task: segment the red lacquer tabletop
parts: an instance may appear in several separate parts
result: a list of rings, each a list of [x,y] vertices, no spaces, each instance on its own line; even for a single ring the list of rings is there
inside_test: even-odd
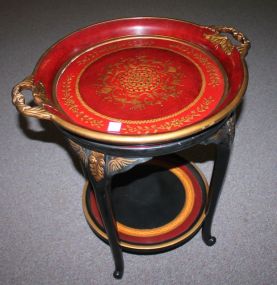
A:
[[[55,97],[58,106],[78,124],[95,131],[127,135],[134,135],[162,133],[177,130],[201,120],[214,110],[224,95],[227,84],[225,73],[219,62],[214,57],[203,50],[190,44],[166,38],[146,37],[135,37],[106,42],[82,53],[69,62],[59,73],[55,89]]]

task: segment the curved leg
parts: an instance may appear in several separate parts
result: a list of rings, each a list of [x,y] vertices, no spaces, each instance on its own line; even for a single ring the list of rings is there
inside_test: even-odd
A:
[[[210,139],[207,143],[216,143],[216,155],[210,186],[208,198],[207,213],[205,220],[202,227],[202,238],[206,245],[210,246],[215,245],[216,239],[211,233],[211,229],[217,203],[219,198],[227,168],[229,160],[232,142],[233,142],[235,127],[235,115],[232,115],[223,127],[215,136]]]
[[[108,174],[107,169],[108,160],[107,156],[101,153],[94,151],[92,151],[88,157],[88,164],[87,168],[88,176],[89,180],[93,187],[97,203],[108,239],[115,265],[115,270],[113,276],[117,279],[121,279],[123,275],[124,267],[122,251],[120,246],[119,241],[117,230],[112,208],[111,195],[111,182],[112,176]]]
[[[143,158],[127,158],[110,156],[96,151],[92,151],[71,140],[69,140],[70,145],[78,156],[81,162],[84,174],[89,180],[94,191],[98,207],[107,236],[115,264],[115,269],[113,276],[117,279],[121,279],[123,275],[124,267],[123,257],[121,248],[119,241],[117,229],[112,207],[111,196],[111,184],[112,176],[121,172],[127,171],[136,165],[142,163],[151,159],[151,157]]]
[[[216,158],[215,162],[211,181],[210,186],[208,201],[209,201],[209,205],[206,218],[205,219],[202,230],[202,236],[205,243],[209,246],[214,245],[216,241],[215,237],[211,235],[211,228],[214,215],[218,199],[220,195],[221,190],[223,183],[229,160],[230,152],[230,148],[228,144],[217,144],[216,147]]]
[[[116,279],[120,279],[123,275],[124,267],[122,251],[120,246],[116,227],[116,223],[114,217],[112,209],[111,196],[111,182],[112,176],[107,174],[107,169],[106,165],[107,156],[101,153],[95,151],[91,151],[85,148],[73,141],[69,140],[70,145],[74,151],[79,157],[84,174],[89,180],[91,184],[94,191],[98,207],[108,239],[113,257],[115,265],[115,270],[113,275]]]
[[[111,192],[110,194],[111,179],[107,178],[102,182],[98,183],[94,181],[94,179],[89,176],[91,182],[94,190],[96,199],[101,215],[102,219],[109,242],[111,250],[115,264],[115,270],[113,276],[117,279],[122,278],[124,269],[124,265],[121,247],[120,248],[116,227],[116,223],[114,219],[111,202]]]
[[[117,279],[121,279],[123,275],[124,267],[122,252],[119,242],[118,234],[115,220],[112,207],[111,196],[111,184],[112,176],[121,172],[126,171],[136,165],[146,161],[151,158],[129,158],[117,157],[106,155],[92,150],[88,158],[88,176],[94,190],[96,199],[108,239],[112,253],[115,264],[115,269],[113,276]]]

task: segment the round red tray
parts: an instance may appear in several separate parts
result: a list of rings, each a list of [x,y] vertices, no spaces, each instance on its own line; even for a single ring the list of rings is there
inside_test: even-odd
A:
[[[121,246],[127,251],[140,252],[156,252],[166,250],[182,244],[196,234],[201,226],[205,216],[205,207],[208,188],[206,180],[201,172],[190,163],[186,163],[176,166],[176,160],[172,157],[163,157],[152,160],[114,178],[112,186],[112,197],[114,214],[117,221],[117,228]],[[83,193],[83,210],[88,223],[94,232],[101,238],[108,241],[92,187],[87,181]]]
[[[239,103],[247,85],[247,73],[244,57],[249,47],[249,41],[233,28],[221,27],[206,27],[182,21],[160,18],[131,18],[110,21],[90,26],[65,37],[49,49],[41,58],[31,76],[17,85],[13,91],[13,101],[19,111],[26,115],[51,120],[70,131],[84,137],[104,142],[126,144],[155,143],[179,139],[209,127],[226,117]],[[24,97],[20,91],[25,88],[32,88],[35,101],[39,106],[31,108],[25,104]],[[238,47],[223,33],[230,33],[239,43]]]

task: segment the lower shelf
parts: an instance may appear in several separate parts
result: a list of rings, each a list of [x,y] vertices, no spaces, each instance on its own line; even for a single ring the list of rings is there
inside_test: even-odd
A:
[[[128,172],[120,174],[114,177],[112,183],[112,201],[114,213],[117,222],[117,226],[121,247],[126,251],[140,253],[152,253],[164,251],[172,248],[184,243],[197,233],[200,228],[205,217],[205,208],[208,188],[206,180],[202,173],[191,164],[182,160],[176,156],[168,156],[161,158],[156,158],[144,164],[138,165]],[[91,185],[86,181],[83,193],[83,210],[88,223],[94,232],[102,239],[107,242],[107,238]]]

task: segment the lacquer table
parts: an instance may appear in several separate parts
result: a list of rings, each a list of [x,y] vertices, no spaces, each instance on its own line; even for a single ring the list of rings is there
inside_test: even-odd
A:
[[[228,163],[235,130],[235,116],[234,114],[211,128],[188,138],[174,142],[151,146],[144,145],[132,146],[117,146],[100,143],[82,138],[62,129],[61,130],[68,139],[71,146],[78,156],[81,162],[84,174],[88,180],[83,193],[83,207],[86,218],[93,231],[101,238],[109,243],[115,263],[114,278],[121,278],[123,274],[123,264],[122,249],[130,252],[141,253],[154,253],[168,250],[184,243],[191,238],[202,228],[202,236],[205,243],[209,246],[215,245],[216,239],[211,233],[212,221]],[[198,144],[214,144],[216,148],[216,154],[210,187],[199,170],[183,159],[171,155]],[[122,174],[111,189],[113,177],[118,174],[129,171],[136,166],[146,162],[147,167],[133,172],[128,176]],[[130,181],[138,179],[146,180],[148,176],[148,181],[141,182],[136,185],[131,185]],[[121,219],[124,223],[119,223],[117,219]],[[162,185],[166,189],[159,189]],[[162,181],[165,185],[158,184]],[[113,210],[117,210],[115,215]],[[154,177],[155,172],[158,176]]]
[[[245,60],[250,44],[245,36],[232,27],[216,26],[202,26],[178,20],[148,17],[113,20],[84,28],[62,39],[45,52],[37,64],[33,73],[13,88],[12,100],[18,111],[23,115],[52,121],[65,136],[80,160],[84,174],[87,179],[83,195],[83,209],[89,225],[98,236],[110,245],[115,264],[114,278],[121,278],[123,274],[123,263],[122,250],[138,253],[155,253],[169,250],[189,240],[201,229],[204,242],[211,247],[217,239],[210,232],[215,209],[226,171],[235,130],[235,113],[246,90],[248,75]],[[216,154],[210,185],[197,167],[176,154],[193,146],[215,144]],[[32,107],[25,104],[24,89],[31,90],[36,106]]]

